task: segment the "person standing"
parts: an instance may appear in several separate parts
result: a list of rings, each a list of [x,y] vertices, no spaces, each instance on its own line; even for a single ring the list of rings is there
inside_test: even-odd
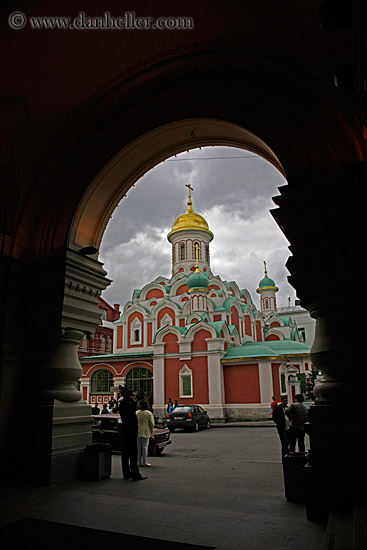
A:
[[[170,397],[168,398],[167,407],[167,413],[171,412],[173,409],[173,403]]]
[[[108,411],[107,405],[105,402],[102,406],[102,409],[101,414],[109,414],[109,409]]]
[[[139,402],[143,400],[145,396],[145,394],[142,386],[140,386],[140,388],[137,394],[137,401]]]
[[[92,408],[92,414],[95,415],[99,415],[100,413],[100,411],[97,403],[94,403],[94,406]]]
[[[148,479],[140,474],[137,461],[137,453],[138,421],[136,413],[137,409],[135,398],[135,394],[133,390],[127,390],[124,399],[119,404],[119,411],[121,418],[121,457],[122,473],[123,479],[141,480]]]
[[[272,420],[275,422],[280,440],[281,446],[282,460],[288,452],[289,445],[288,438],[288,432],[289,422],[288,418],[285,413],[286,408],[288,403],[288,396],[282,396],[281,401],[275,408],[272,415]]]
[[[304,399],[302,394],[296,394],[295,397],[295,402],[290,405],[286,411],[286,414],[289,419],[289,423],[290,425],[288,433],[288,437],[290,449],[289,448],[290,452],[295,452],[296,442],[298,443],[298,448],[299,452],[305,452],[305,445],[304,441],[305,435],[304,426],[307,419],[308,413],[308,409],[303,403]]]
[[[138,419],[138,465],[143,466],[152,466],[148,462],[148,456],[149,438],[151,437],[154,426],[154,418],[152,413],[148,409],[148,402],[144,400],[140,402],[140,410],[137,410],[136,414]]]
[[[278,403],[277,398],[274,396],[272,396],[271,409],[271,413],[273,413]]]

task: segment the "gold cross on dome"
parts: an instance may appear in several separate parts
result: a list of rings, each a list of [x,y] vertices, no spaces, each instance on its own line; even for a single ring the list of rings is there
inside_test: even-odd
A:
[[[195,250],[196,264],[196,272],[199,272],[199,245],[196,243],[194,246]]]
[[[190,184],[185,184],[185,185],[188,189],[188,195],[189,193],[188,200],[189,198],[188,203],[188,204],[192,204],[191,199],[191,191],[193,191],[193,189]]]

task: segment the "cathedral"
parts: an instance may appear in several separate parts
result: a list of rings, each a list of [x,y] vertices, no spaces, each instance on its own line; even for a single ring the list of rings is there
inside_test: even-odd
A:
[[[167,398],[176,399],[182,404],[199,404],[207,410],[212,420],[223,421],[269,418],[269,405],[273,395],[287,394],[292,401],[295,394],[305,390],[307,377],[311,374],[310,347],[304,343],[303,335],[290,315],[277,311],[276,294],[278,289],[273,279],[268,276],[266,262],[264,275],[255,291],[260,295],[260,311],[255,305],[248,290],[239,288],[235,281],[225,281],[213,273],[210,266],[210,244],[214,237],[206,220],[193,210],[191,196],[192,187],[188,185],[187,211],[175,220],[167,237],[172,246],[172,275],[170,279],[159,276],[140,289],[134,289],[131,301],[127,302],[119,319],[113,322],[114,337],[113,353],[81,358],[83,372],[81,384],[84,399],[90,403],[108,401],[121,383],[137,391],[141,388],[154,401],[154,415],[161,420],[165,419]]]

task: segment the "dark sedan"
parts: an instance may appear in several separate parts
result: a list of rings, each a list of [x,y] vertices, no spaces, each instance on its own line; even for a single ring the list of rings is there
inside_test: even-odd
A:
[[[210,419],[206,411],[202,409],[199,405],[179,405],[170,412],[167,417],[167,425],[170,431],[174,432],[176,428],[187,429],[197,431],[201,428],[205,428],[209,429],[211,425]]]
[[[121,452],[120,427],[120,416],[117,414],[106,414],[104,415],[93,415],[94,420],[94,424],[92,427],[92,443],[109,443],[112,447],[112,451]],[[170,431],[166,428],[154,428],[149,441],[148,456],[160,456],[167,445],[171,444],[170,437]]]

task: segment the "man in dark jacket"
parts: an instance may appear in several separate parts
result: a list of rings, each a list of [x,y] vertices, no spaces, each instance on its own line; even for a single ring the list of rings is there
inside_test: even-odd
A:
[[[298,442],[298,446],[299,452],[305,452],[305,442],[304,444],[305,434],[304,426],[307,419],[308,413],[308,409],[303,404],[304,399],[302,394],[296,394],[295,397],[295,403],[292,403],[288,409],[287,408],[286,414],[290,421],[290,426],[288,436],[290,447],[290,452],[295,452],[296,442]]]
[[[272,418],[276,425],[279,436],[281,442],[282,452],[282,459],[288,452],[289,445],[287,431],[288,433],[288,419],[285,412],[288,402],[287,396],[283,396],[280,403],[276,406],[273,412]]]
[[[121,459],[123,479],[141,480],[148,479],[140,474],[137,462],[137,448],[138,426],[138,422],[136,413],[137,409],[135,398],[135,393],[131,390],[127,390],[124,399],[119,402],[119,411],[121,418]]]

